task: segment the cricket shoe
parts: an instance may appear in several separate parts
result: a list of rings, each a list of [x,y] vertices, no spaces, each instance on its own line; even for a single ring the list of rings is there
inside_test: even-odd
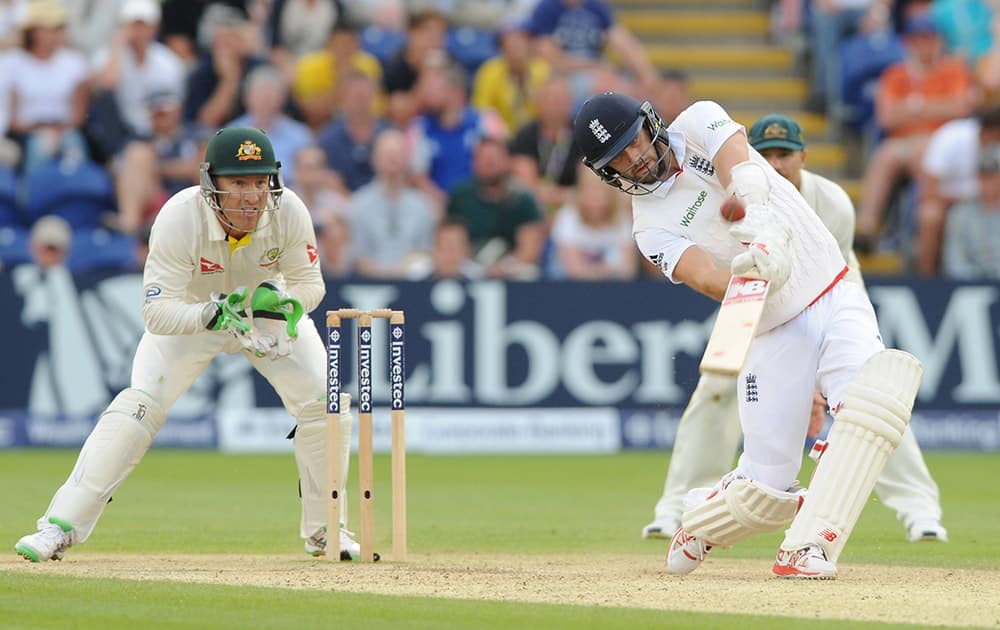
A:
[[[819,545],[809,544],[794,550],[779,549],[772,571],[775,576],[783,578],[814,579],[836,579],[838,572],[835,564],[829,561],[824,551]]]
[[[677,575],[685,575],[690,573],[700,565],[711,550],[712,546],[688,534],[682,527],[678,527],[671,540],[666,557],[666,562],[669,573]]]
[[[342,527],[340,529],[340,561],[350,561],[360,558],[361,555],[360,544],[353,539],[354,533]],[[305,540],[305,551],[314,557],[325,556],[327,543],[327,529],[324,525],[311,536]],[[374,561],[380,560],[380,554],[374,553]]]
[[[669,539],[680,525],[680,517],[666,516],[668,517],[657,517],[655,520],[644,527],[641,535],[642,539]]]
[[[929,541],[948,542],[948,531],[936,520],[928,519],[914,521],[908,527],[908,535],[907,537],[910,542]]]
[[[43,562],[49,560],[61,560],[65,552],[75,541],[75,531],[70,524],[60,519],[49,517],[48,523],[44,525],[36,532],[22,537],[15,546],[15,551],[24,558],[32,562]]]

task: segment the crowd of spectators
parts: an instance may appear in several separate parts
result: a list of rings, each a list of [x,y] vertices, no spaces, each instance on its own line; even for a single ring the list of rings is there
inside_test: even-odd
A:
[[[995,205],[980,188],[982,177],[980,155],[993,155],[1000,134],[1000,1],[986,0],[781,0],[777,5],[775,30],[786,35],[807,32],[808,50],[811,86],[805,108],[827,114],[835,131],[854,132],[859,149],[849,155],[850,165],[860,165],[861,186],[857,212],[856,246],[863,254],[891,253],[903,259],[907,269],[924,276],[953,275],[954,266],[942,262],[971,256],[984,259],[965,268],[978,270],[981,277],[1000,278],[996,259],[971,252],[947,252],[963,241],[944,235],[956,233],[949,224],[955,220],[970,225],[968,206],[972,205],[987,215]],[[950,209],[960,202],[966,210],[962,219]],[[984,219],[979,225],[993,225]]]
[[[593,89],[625,89],[639,96],[672,99],[671,112],[687,97],[676,89],[679,75],[658,75],[634,36],[618,22],[606,2],[591,0],[487,0],[477,3],[321,0],[106,0],[92,4],[52,0],[16,0],[0,3],[0,77],[1,185],[10,191],[0,215],[0,266],[29,260],[37,245],[40,218],[46,246],[61,248],[64,261],[75,269],[136,268],[136,255],[158,210],[173,192],[199,183],[199,166],[207,138],[223,126],[248,125],[264,129],[273,142],[286,184],[306,201],[316,225],[322,268],[327,276],[413,279],[433,277],[568,278],[635,278],[640,264],[629,234],[625,199],[593,181],[572,141],[571,122],[577,107]],[[42,205],[28,184],[44,176],[59,180],[57,199]],[[97,168],[103,187],[81,185]],[[89,256],[96,238],[105,253]],[[79,5],[100,5],[100,10],[85,11]],[[77,197],[87,197],[85,217]]]
[[[651,100],[668,123],[691,101],[684,72],[655,70],[637,39],[619,22],[605,0],[208,0],[7,0],[0,10],[0,269],[31,258],[30,228],[41,216],[60,215],[72,228],[73,268],[134,268],[134,251],[162,204],[173,192],[199,183],[199,165],[206,141],[220,126],[251,125],[266,130],[283,165],[285,184],[300,193],[313,214],[324,273],[333,277],[421,278],[448,275],[467,277],[611,279],[658,275],[636,255],[627,227],[627,199],[594,185],[570,136],[573,115],[588,93],[613,89]],[[984,0],[778,0],[781,29],[813,32],[812,87],[806,106],[858,131],[865,139],[857,244],[864,252],[903,247],[919,273],[940,274],[949,243],[950,206],[958,202],[981,203],[979,148],[1000,141],[1000,67],[997,8]]]

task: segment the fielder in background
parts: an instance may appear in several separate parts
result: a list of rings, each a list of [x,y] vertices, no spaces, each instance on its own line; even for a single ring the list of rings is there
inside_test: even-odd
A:
[[[729,546],[755,534],[788,527],[771,572],[785,578],[836,578],[836,564],[880,472],[905,431],[922,374],[922,365],[908,353],[884,348],[869,297],[857,283],[842,281],[849,269],[835,239],[791,183],[781,176],[748,144],[745,132],[717,103],[702,100],[685,109],[668,128],[650,104],[613,92],[590,97],[574,120],[574,136],[587,164],[607,183],[633,195],[633,235],[640,250],[674,283],[682,283],[719,301],[733,275],[768,279],[770,292],[737,386],[738,405],[745,447],[737,466],[709,488],[693,489],[685,498],[685,512],[667,550],[667,569],[676,575],[696,570],[715,546]],[[796,483],[816,388],[836,411],[827,446],[804,498]],[[745,209],[745,217],[729,223],[720,213],[724,202]]]
[[[307,314],[319,305],[325,291],[316,253],[316,239],[308,210],[298,196],[284,188],[270,139],[257,128],[233,127],[219,131],[208,143],[200,184],[173,194],[159,213],[152,228],[149,253],[143,277],[145,331],[136,350],[129,387],[118,394],[101,416],[84,444],[74,468],[37,523],[38,531],[17,541],[15,551],[32,562],[60,559],[69,547],[87,540],[111,497],[143,457],[166,420],[168,410],[219,353],[242,353],[276,390],[296,425],[294,444],[302,498],[301,534],[307,551],[317,556],[325,552],[326,423],[325,418],[325,346]],[[342,527],[339,536],[341,558],[361,551]]]
[[[707,374],[701,377],[683,414],[678,428],[662,496],[654,507],[654,520],[643,528],[642,538],[670,538],[680,525],[685,495],[693,488],[711,485],[728,471],[738,449],[741,435],[737,407],[737,385],[735,379]],[[771,114],[755,122],[750,129],[749,143],[781,175],[792,183],[834,236],[850,269],[844,279],[864,286],[853,247],[855,211],[848,195],[837,183],[804,169],[806,151],[801,128],[793,119],[780,114]],[[930,475],[912,431],[908,428],[875,485],[875,491],[882,503],[894,510],[906,529],[909,541],[931,540],[947,541],[947,531],[941,524],[941,510],[938,487]],[[814,402],[810,434],[813,438],[822,428],[826,415],[826,402],[818,394]]]

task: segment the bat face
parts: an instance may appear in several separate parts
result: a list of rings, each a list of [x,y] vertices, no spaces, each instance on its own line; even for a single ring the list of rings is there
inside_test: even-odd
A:
[[[701,372],[733,376],[740,373],[756,331],[766,301],[769,285],[767,280],[749,277],[733,276],[730,281],[699,367]]]

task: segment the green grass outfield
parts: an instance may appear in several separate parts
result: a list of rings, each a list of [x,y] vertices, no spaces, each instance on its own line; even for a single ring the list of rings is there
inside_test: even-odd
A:
[[[509,603],[122,580],[72,578],[49,573],[0,571],[0,627],[171,628],[443,627],[622,628],[742,625],[750,627],[864,627],[870,624],[563,605]],[[663,544],[638,539],[661,489],[668,458],[663,453],[634,453],[609,456],[438,457],[409,455],[408,464],[410,549],[421,554],[475,553],[518,554],[662,554]],[[69,553],[190,554],[294,554],[301,551],[295,463],[291,455],[224,455],[212,452],[153,450],[116,495],[87,545]],[[926,460],[940,486],[951,544],[909,544],[892,513],[872,499],[840,562],[992,570],[1000,569],[1000,543],[996,534],[1000,515],[1000,455],[973,453],[929,453]],[[17,539],[34,528],[34,522],[72,467],[77,451],[0,451],[0,543],[11,553]],[[388,458],[376,458],[378,548],[389,550]],[[782,537],[777,533],[751,539],[726,552],[730,558],[769,558]]]

